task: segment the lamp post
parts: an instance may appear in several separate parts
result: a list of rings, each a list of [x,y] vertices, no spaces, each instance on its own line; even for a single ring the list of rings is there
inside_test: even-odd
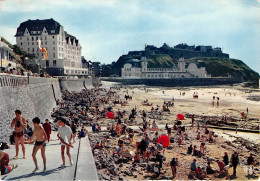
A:
[[[28,57],[25,57],[25,61],[26,69],[27,71],[27,62],[28,64],[27,60],[28,62]]]

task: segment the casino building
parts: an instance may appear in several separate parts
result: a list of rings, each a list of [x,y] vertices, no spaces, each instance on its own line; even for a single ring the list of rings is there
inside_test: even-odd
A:
[[[183,57],[180,57],[178,61],[178,65],[173,65],[173,67],[171,68],[149,68],[148,62],[146,58],[147,57],[141,57],[141,60],[135,59],[131,59],[126,62],[121,70],[121,77],[127,79],[162,79],[183,78],[204,78],[211,77],[211,75],[207,74],[205,67],[202,65],[198,67],[195,63],[186,63]]]

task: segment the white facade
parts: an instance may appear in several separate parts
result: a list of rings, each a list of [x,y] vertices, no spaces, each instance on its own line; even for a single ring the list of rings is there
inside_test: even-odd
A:
[[[190,63],[186,69],[185,66],[186,64],[184,58],[180,58],[178,61],[178,66],[176,69],[175,67],[171,68],[147,68],[148,64],[146,58],[142,56],[141,60],[133,59],[127,62],[121,70],[121,77],[124,78],[137,78],[156,79],[160,79],[181,78],[185,77],[189,78],[196,77],[203,78],[207,77],[207,73],[205,69],[205,67],[198,68],[196,64],[194,63]]]
[[[42,68],[52,68],[61,69],[62,73],[66,75],[70,75],[87,74],[89,69],[82,68],[81,55],[81,47],[78,40],[74,37],[66,33],[61,25],[52,19],[49,20],[29,20],[21,24],[17,31],[16,38],[17,45],[23,50],[30,54],[34,54],[39,60]],[[38,44],[38,40],[41,40],[41,44],[42,48],[46,48],[48,55],[48,59],[44,60],[43,61],[44,55],[40,50]],[[36,26],[37,31],[36,31],[34,26]],[[41,28],[37,28],[40,26]]]
[[[0,39],[0,62],[1,60],[0,65],[0,67],[5,68],[7,67],[10,62],[12,68],[16,68],[16,63],[10,61],[9,58],[9,54],[12,50],[13,49],[9,48],[7,44],[3,42],[1,36]]]

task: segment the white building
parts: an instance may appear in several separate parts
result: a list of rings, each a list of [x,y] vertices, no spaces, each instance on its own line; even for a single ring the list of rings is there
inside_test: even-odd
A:
[[[20,25],[17,29],[17,32],[15,36],[17,45],[23,50],[30,54],[34,54],[40,61],[41,68],[46,68],[46,71],[52,75],[88,75],[88,69],[82,68],[81,55],[81,47],[78,39],[75,37],[67,33],[64,29],[59,23],[52,19],[40,20],[29,20],[22,23]],[[38,40],[41,40],[41,44],[42,48],[46,48],[48,55],[48,59],[42,60],[44,58],[44,54],[40,50],[38,44]]]
[[[172,68],[148,68],[148,63],[145,57],[142,57],[141,60],[135,59],[131,59],[124,64],[124,65],[121,72],[121,77],[124,78],[137,78],[156,79],[160,79],[181,78],[185,77],[189,78],[196,77],[201,78],[210,77],[208,76],[204,66],[199,68],[198,67],[195,63],[190,63],[186,65],[184,58],[180,58],[178,61],[178,65],[177,67],[173,66]]]
[[[9,53],[12,52],[12,49],[10,48],[9,47],[6,43],[3,42],[1,36],[0,38],[0,59],[1,63],[0,61],[0,66],[2,69],[7,67],[9,63],[10,65],[11,63],[11,67],[14,68],[16,68],[16,63],[13,62],[9,60]],[[3,72],[2,70],[1,72]]]

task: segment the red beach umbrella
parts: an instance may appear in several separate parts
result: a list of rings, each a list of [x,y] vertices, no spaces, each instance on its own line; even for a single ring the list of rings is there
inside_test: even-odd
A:
[[[170,140],[168,136],[166,135],[162,135],[158,138],[157,143],[161,143],[164,148],[169,146]]]
[[[180,120],[184,120],[184,115],[180,113],[177,115],[178,120],[179,119]]]
[[[110,119],[112,119],[114,117],[114,113],[112,112],[107,112],[106,117]]]

